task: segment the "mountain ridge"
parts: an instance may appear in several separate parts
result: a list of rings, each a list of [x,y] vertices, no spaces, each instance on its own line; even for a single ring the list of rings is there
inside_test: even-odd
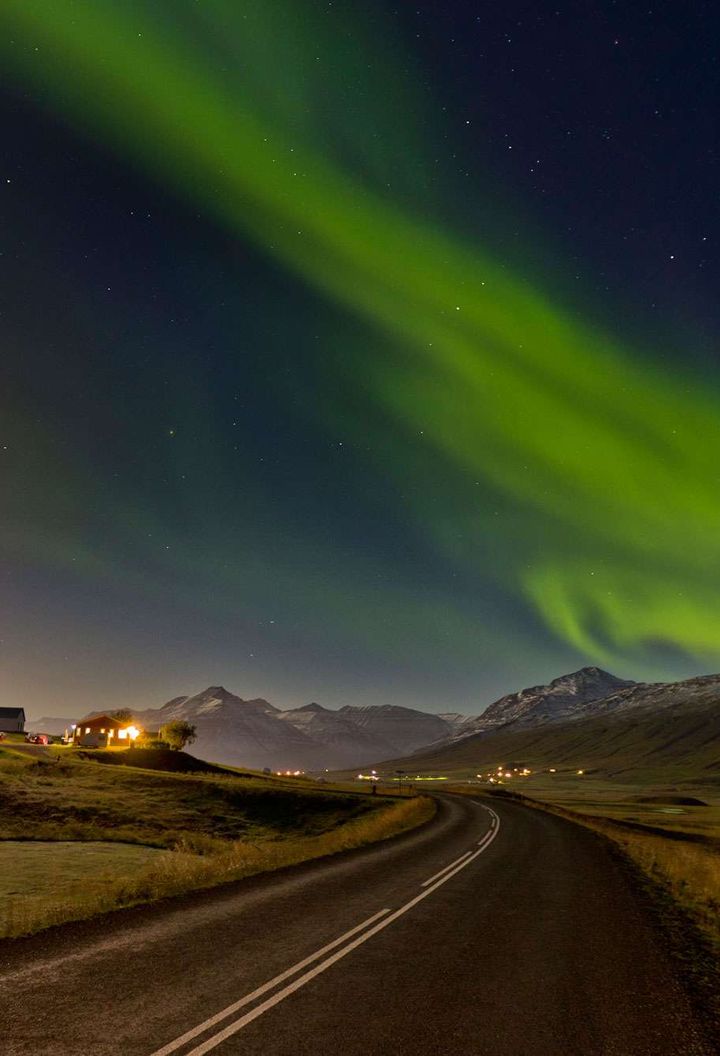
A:
[[[430,713],[391,704],[358,706],[346,705],[338,709],[330,709],[314,702],[293,709],[281,710],[263,698],[245,699],[216,684],[193,695],[178,695],[159,707],[133,711],[135,718],[146,730],[157,730],[168,721],[183,720],[197,726],[197,739],[192,750],[216,762],[255,768],[320,770],[369,764],[377,757],[409,752],[453,731],[453,723]]]
[[[620,678],[596,666],[587,666],[557,677],[547,684],[537,685],[507,694],[490,704],[479,716],[470,719],[459,727],[453,739],[459,739],[512,723],[537,724],[573,718],[587,713],[588,704],[631,690],[640,683]]]
[[[574,715],[538,722],[509,721],[434,745],[410,755],[376,762],[377,767],[413,769],[472,776],[476,770],[518,759],[530,768],[561,767],[580,768],[609,776],[672,781],[690,780],[720,782],[720,673],[666,683],[634,683],[605,698],[589,701]]]

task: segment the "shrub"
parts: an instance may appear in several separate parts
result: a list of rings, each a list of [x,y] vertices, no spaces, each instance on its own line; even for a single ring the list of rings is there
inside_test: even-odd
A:
[[[187,744],[191,743],[195,740],[197,735],[195,726],[183,720],[174,720],[161,727],[160,734],[161,739],[168,744],[168,746],[174,750],[182,750]]]

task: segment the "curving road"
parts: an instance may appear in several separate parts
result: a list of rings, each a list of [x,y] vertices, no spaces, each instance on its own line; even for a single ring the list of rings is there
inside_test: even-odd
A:
[[[462,1054],[466,1056],[711,1056],[718,1048],[706,1040],[676,970],[622,867],[592,834],[560,818],[510,803],[442,796],[435,822],[389,843],[171,903],[124,912],[29,939],[0,943],[0,1049],[5,1056],[266,1056],[366,1056]]]

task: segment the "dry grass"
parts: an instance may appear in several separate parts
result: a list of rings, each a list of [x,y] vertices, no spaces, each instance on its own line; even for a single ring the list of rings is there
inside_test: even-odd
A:
[[[75,884],[84,884],[89,880],[112,880],[123,873],[130,874],[172,853],[135,844],[124,844],[109,842],[0,841],[0,900],[18,896],[53,895],[56,889]]]
[[[364,814],[314,835],[298,835],[252,840],[221,840],[209,838],[205,853],[199,854],[175,844],[178,849],[158,857],[154,862],[128,875],[87,876],[82,881],[61,886],[51,894],[10,897],[0,902],[0,935],[7,937],[25,935],[59,923],[86,918],[100,913],[231,882],[253,874],[272,870],[379,841],[422,823],[433,815],[436,804],[425,796],[399,800],[382,801]]]
[[[720,849],[693,843],[672,843],[663,837],[639,836],[635,834],[629,836],[613,836],[621,844],[632,859],[648,874],[665,885],[679,902],[691,911],[705,931],[710,934],[714,941],[720,944]]]
[[[0,758],[0,839],[83,840],[129,842],[167,849],[193,850],[201,854],[224,850],[228,840],[255,840],[285,836],[317,835],[378,808],[368,795],[352,794],[309,783],[290,785],[286,782],[227,774],[168,773],[128,767],[100,765],[65,753],[56,760]]]

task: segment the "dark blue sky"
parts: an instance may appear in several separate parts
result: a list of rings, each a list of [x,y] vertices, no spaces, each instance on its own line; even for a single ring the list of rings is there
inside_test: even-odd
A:
[[[518,573],[548,547],[575,560],[573,531],[554,520],[552,496],[541,516],[494,479],[447,459],[448,437],[435,447],[374,397],[377,362],[407,370],[409,355],[399,334],[383,330],[276,255],[271,229],[251,235],[221,220],[211,201],[159,173],[20,63],[7,75],[2,94],[3,161],[0,179],[3,354],[0,360],[1,462],[3,502],[0,702],[51,715],[128,702],[145,706],[216,683],[284,705],[396,702],[433,710],[475,711],[500,694],[594,661],[632,677],[679,677],[711,666],[720,646],[656,622],[631,634],[632,612],[582,638],[604,643],[595,652],[531,601]],[[351,4],[304,4],[299,32],[290,40],[278,5],[270,5],[263,48],[277,49],[278,70],[258,61],[261,76],[210,37],[193,38],[196,62],[221,77],[238,108],[250,100],[347,174],[370,195],[491,259],[521,286],[539,288],[573,320],[625,344],[636,368],[670,389],[697,385],[718,400],[718,17],[711,4],[479,4],[440,2],[371,8],[359,27]],[[140,28],[149,11],[172,43],[191,5],[137,3],[128,8]],[[38,29],[9,14],[5,48],[32,51]],[[261,54],[260,41],[238,23],[244,55]],[[648,538],[649,576],[657,583],[661,562]],[[472,522],[473,559],[461,542]],[[677,410],[691,430],[687,397]],[[298,88],[313,77],[310,103]]]

